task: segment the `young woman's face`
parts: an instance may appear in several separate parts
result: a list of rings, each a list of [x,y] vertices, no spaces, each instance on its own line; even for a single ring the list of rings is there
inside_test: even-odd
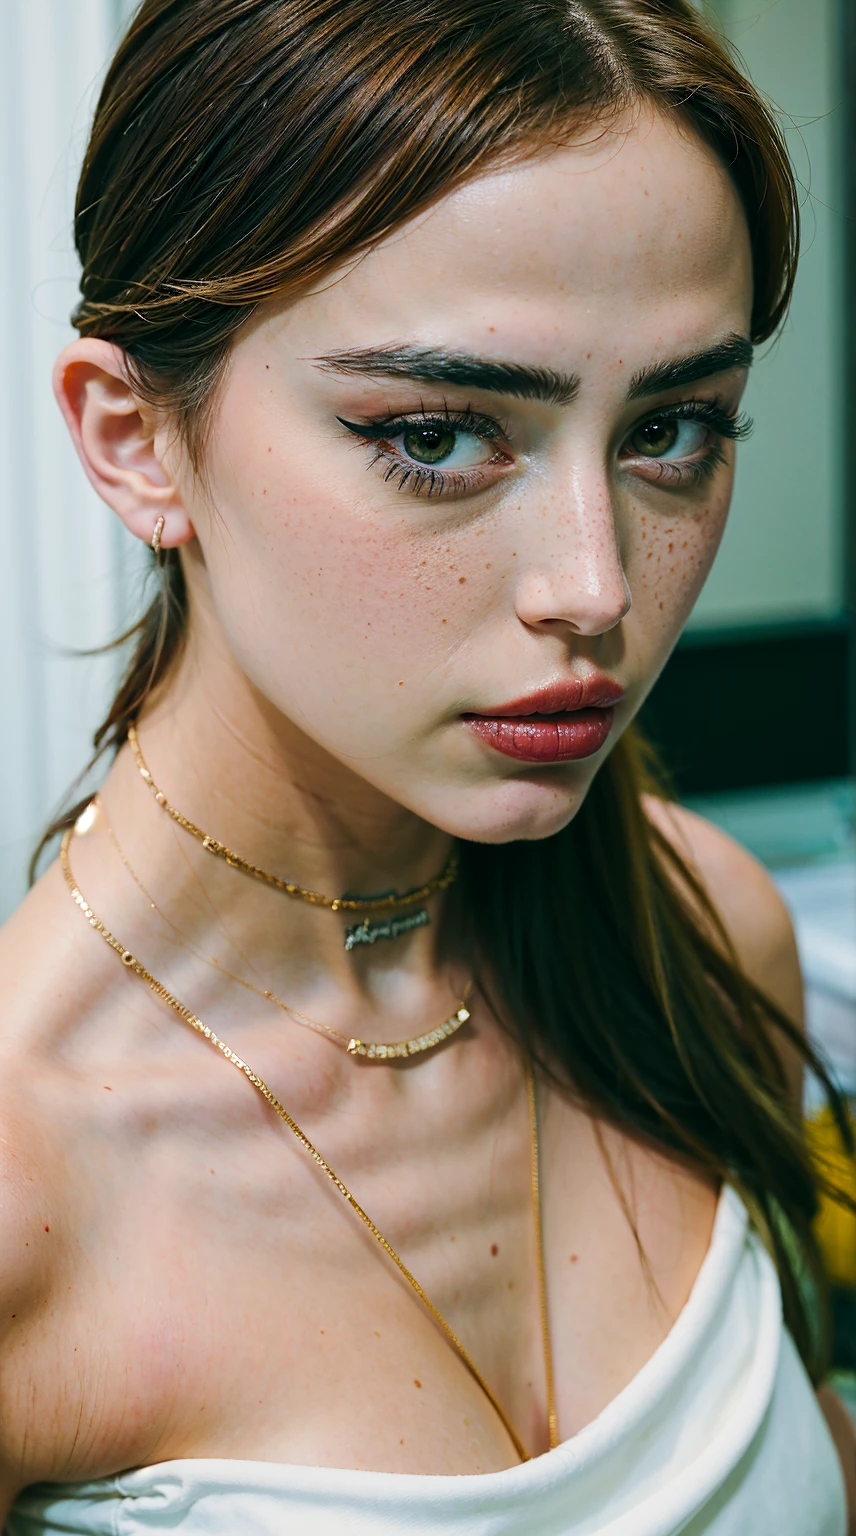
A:
[[[732,486],[737,413],[750,355],[751,261],[745,220],[730,178],[711,153],[670,121],[645,113],[628,129],[466,185],[310,297],[262,312],[238,339],[208,445],[206,492],[179,473],[199,541],[190,576],[216,614],[231,650],[256,687],[321,752],[428,821],[464,838],[491,841],[548,836],[572,818],[599,766],[658,675],[699,593],[721,537]]]

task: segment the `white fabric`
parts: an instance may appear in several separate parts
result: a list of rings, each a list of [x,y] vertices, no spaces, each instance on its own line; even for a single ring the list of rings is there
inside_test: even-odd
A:
[[[779,1287],[772,1262],[748,1228],[744,1207],[731,1191],[720,1200],[711,1246],[686,1306],[661,1347],[619,1396],[584,1430],[551,1453],[500,1473],[457,1477],[358,1472],[261,1462],[203,1459],[166,1462],[86,1484],[28,1490],[17,1503],[7,1524],[7,1536],[137,1536],[177,1530],[193,1536],[373,1536],[418,1532],[426,1536],[754,1536],[846,1536],[844,1489],[837,1456],[805,1372],[782,1324]]]

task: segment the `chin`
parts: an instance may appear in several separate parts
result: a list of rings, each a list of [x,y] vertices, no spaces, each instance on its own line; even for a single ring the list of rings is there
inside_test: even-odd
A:
[[[582,779],[577,770],[571,778],[567,771],[542,769],[520,777],[479,785],[471,785],[448,806],[448,814],[429,814],[426,818],[460,840],[497,845],[515,841],[538,841],[558,833],[573,820],[584,800],[593,776],[591,771]]]

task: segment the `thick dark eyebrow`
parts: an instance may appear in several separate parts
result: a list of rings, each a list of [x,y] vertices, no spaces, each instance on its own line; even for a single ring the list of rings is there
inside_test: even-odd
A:
[[[579,377],[550,369],[444,350],[425,349],[409,346],[397,346],[386,348],[357,350],[314,358],[314,364],[328,371],[371,378],[402,378],[425,383],[452,384],[518,398],[536,400],[551,404],[567,405],[575,398],[580,386]]]
[[[662,393],[726,371],[751,368],[754,352],[753,344],[745,337],[735,334],[709,349],[682,357],[654,364],[638,372],[631,381],[627,397],[629,401]]]

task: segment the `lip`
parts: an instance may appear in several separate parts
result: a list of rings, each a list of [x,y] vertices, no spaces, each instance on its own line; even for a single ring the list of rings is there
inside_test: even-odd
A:
[[[605,674],[595,673],[584,679],[572,678],[548,685],[516,700],[491,708],[483,713],[465,713],[461,718],[482,742],[503,755],[531,763],[563,762],[587,758],[603,748],[612,728],[614,706],[625,696],[622,686]]]

